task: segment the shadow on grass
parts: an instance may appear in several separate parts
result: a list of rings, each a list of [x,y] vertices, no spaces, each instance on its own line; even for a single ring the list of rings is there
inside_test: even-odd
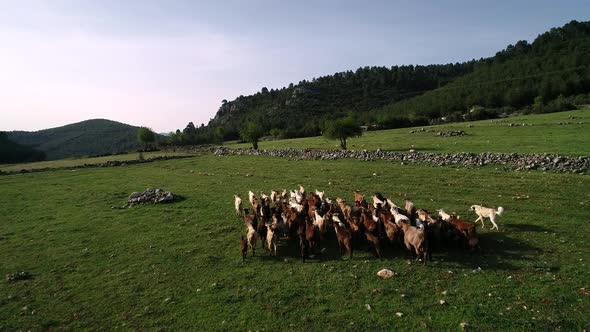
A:
[[[523,264],[529,264],[535,261],[537,256],[542,252],[542,249],[524,241],[510,237],[503,233],[485,233],[478,235],[480,248],[474,251],[468,249],[455,247],[447,249],[442,249],[434,252],[434,260],[440,259],[441,261],[450,262],[461,265],[468,268],[476,268],[480,267],[486,270],[502,270],[509,271],[521,269]]]
[[[505,224],[504,229],[523,232],[554,232],[550,229],[546,228],[542,226],[529,224]]]
[[[480,249],[472,251],[459,244],[434,244],[432,261],[428,265],[435,268],[447,268],[458,265],[470,269],[498,270],[510,271],[522,269],[524,264],[533,264],[542,249],[519,239],[513,238],[502,232],[491,232],[478,235],[480,242]],[[330,233],[308,257],[306,263],[319,263],[327,261],[349,260],[348,254],[343,250],[342,255],[338,251],[338,245],[334,234]],[[277,257],[270,256],[268,250],[258,246],[257,255],[264,261],[281,261],[288,260],[301,261],[299,240],[294,238],[288,239],[281,236]],[[405,260],[413,260],[410,254],[401,243],[391,244],[387,241],[383,241],[381,246],[383,261],[400,259]],[[374,255],[374,250],[367,245],[366,241],[362,239],[354,243],[353,256],[352,260],[379,259]],[[520,225],[514,228],[523,231],[544,231],[543,227],[531,225]],[[362,258],[359,258],[359,253],[362,253]]]

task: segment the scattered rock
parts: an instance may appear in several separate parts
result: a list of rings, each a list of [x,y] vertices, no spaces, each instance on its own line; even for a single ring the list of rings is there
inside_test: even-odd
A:
[[[400,312],[396,312],[395,314],[396,316],[401,318],[403,315],[404,314]]]
[[[373,310],[371,309],[373,308],[369,305],[371,304],[365,304],[366,309],[369,311]]]
[[[387,279],[392,277],[395,275],[394,272],[388,269],[383,269],[377,272],[377,276],[382,277],[380,278]]]
[[[442,305],[446,304],[446,301],[441,299],[439,302],[440,305]]]

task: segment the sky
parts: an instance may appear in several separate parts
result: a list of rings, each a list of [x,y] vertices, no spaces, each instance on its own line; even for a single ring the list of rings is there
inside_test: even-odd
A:
[[[217,111],[223,99],[232,100],[239,96],[257,93],[262,87],[279,88],[303,80],[366,66],[384,66],[459,62],[491,56],[508,45],[524,39],[529,41],[553,27],[559,27],[572,20],[587,21],[590,17],[590,0],[478,1],[411,1],[354,1],[340,0],[292,1],[248,0],[236,1],[160,0],[0,0],[0,130],[41,130],[90,119],[103,118],[139,126],[147,126],[160,133],[183,128],[190,122],[207,124]]]

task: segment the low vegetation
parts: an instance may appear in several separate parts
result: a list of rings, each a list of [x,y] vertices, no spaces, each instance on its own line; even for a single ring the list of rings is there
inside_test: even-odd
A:
[[[490,167],[477,169],[419,166],[352,160],[322,161],[291,161],[280,158],[248,156],[217,157],[208,156],[123,167],[87,169],[1,176],[0,183],[5,200],[1,200],[0,247],[1,273],[14,275],[25,271],[28,279],[0,282],[0,330],[67,328],[191,329],[197,326],[203,329],[301,330],[416,329],[457,330],[462,325],[479,330],[588,330],[587,313],[590,309],[588,257],[590,248],[585,238],[590,229],[586,220],[590,181],[585,175],[532,172],[507,172]],[[327,196],[353,200],[353,188],[368,194],[378,190],[397,202],[410,197],[417,207],[435,211],[438,207],[472,221],[477,217],[469,209],[470,205],[503,206],[506,210],[499,222],[500,231],[478,230],[481,251],[473,253],[460,251],[436,252],[427,266],[409,261],[400,249],[383,246],[383,261],[375,258],[374,253],[356,249],[352,259],[337,254],[336,238],[329,238],[321,245],[326,251],[301,263],[298,252],[290,250],[284,238],[279,238],[277,258],[262,249],[242,260],[240,236],[245,236],[243,218],[236,216],[233,194],[296,188],[298,183],[324,190]],[[131,192],[160,187],[183,196],[185,200],[170,204],[122,208]],[[384,281],[375,275],[381,268],[389,268],[397,275]]]

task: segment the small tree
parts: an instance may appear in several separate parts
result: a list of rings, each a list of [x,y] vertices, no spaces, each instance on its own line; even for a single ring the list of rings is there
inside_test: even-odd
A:
[[[224,127],[220,126],[215,129],[215,133],[214,135],[216,140],[218,144],[223,145],[225,133],[225,131]]]
[[[144,150],[146,150],[149,144],[155,142],[156,136],[154,132],[150,129],[146,127],[140,127],[138,130],[137,136],[139,143],[144,145]]]
[[[352,115],[350,115],[345,118],[343,118],[327,122],[326,121],[325,127],[323,133],[324,137],[331,139],[336,139],[340,140],[340,144],[343,151],[347,149],[347,139],[351,137],[357,137],[362,135],[362,130]]]
[[[254,151],[258,149],[258,144],[259,140],[263,135],[263,131],[257,124],[253,122],[249,122],[246,126],[246,127],[242,129],[241,133],[240,133],[243,140],[247,141],[252,143]]]

